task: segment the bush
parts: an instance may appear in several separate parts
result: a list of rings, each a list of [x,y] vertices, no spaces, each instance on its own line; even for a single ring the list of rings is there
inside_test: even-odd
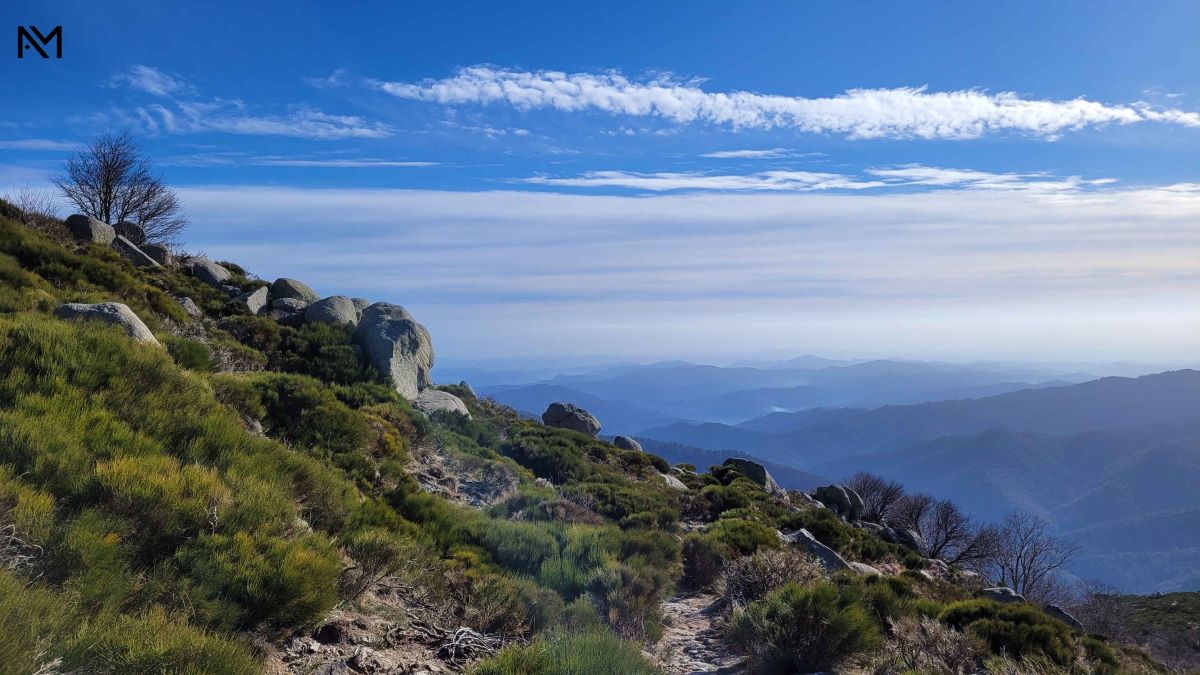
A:
[[[823,582],[806,587],[788,584],[734,614],[729,624],[728,637],[730,644],[749,651],[751,672],[783,675],[832,670],[844,659],[875,648],[881,644],[881,636],[875,623],[863,608],[842,597],[833,583]]]
[[[683,538],[683,552],[684,566],[682,584],[688,588],[697,589],[707,588],[719,578],[728,560],[732,559],[737,554],[732,548],[713,537],[700,533],[690,533]]]
[[[285,540],[275,537],[250,535],[240,532],[232,536],[202,535],[180,551],[177,557],[179,566],[194,584],[190,594],[198,619],[223,628],[250,629],[261,626],[273,631],[283,631],[310,626],[337,602],[336,589],[341,563],[336,551],[319,537],[311,536],[298,540]]]
[[[957,602],[945,608],[939,617],[941,621],[957,629],[971,632],[987,643],[993,652],[1009,654],[1020,657],[1032,654],[1039,654],[1061,666],[1070,666],[1074,660],[1074,635],[1068,627],[1035,607],[1024,603],[1001,604],[990,600],[976,599]]]
[[[792,583],[804,586],[824,578],[823,568],[806,554],[792,549],[768,549],[759,551],[750,556],[731,561],[723,573],[724,582],[723,605],[731,609],[740,608],[760,599],[775,590],[787,584]]]
[[[482,661],[469,671],[473,675],[616,675],[656,675],[660,672],[644,658],[637,646],[623,641],[609,633],[600,632],[569,633],[556,631],[538,638],[528,645],[510,647]]]
[[[175,336],[165,336],[162,341],[173,360],[181,367],[200,372],[212,372],[215,368],[211,350],[204,343]]]
[[[775,530],[760,523],[738,518],[721,519],[710,524],[705,534],[743,555],[747,555],[755,552],[760,548],[774,548],[780,546],[780,540]]]
[[[942,673],[950,675],[966,675],[980,672],[980,666],[987,649],[978,639],[955,630],[933,619],[922,617],[905,617],[892,622],[892,637],[886,644],[883,651],[866,670],[875,675],[899,675],[903,673]]]

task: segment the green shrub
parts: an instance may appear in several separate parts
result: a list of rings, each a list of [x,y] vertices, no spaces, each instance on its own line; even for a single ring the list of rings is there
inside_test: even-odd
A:
[[[528,645],[508,647],[492,657],[483,660],[470,671],[471,675],[601,675],[656,675],[660,672],[645,659],[636,645],[625,642],[607,632],[568,633],[555,631],[547,635],[541,636]]]
[[[212,372],[215,368],[211,351],[205,343],[174,336],[164,336],[162,341],[174,361],[182,367],[200,372]]]
[[[296,540],[286,540],[275,537],[250,535],[240,532],[232,536],[203,535],[181,549],[177,557],[179,566],[194,584],[189,594],[198,618],[210,624],[224,628],[249,629],[262,626],[275,632],[310,626],[337,602],[336,586],[342,564],[335,549],[316,535]]]
[[[682,583],[685,587],[695,589],[706,588],[718,579],[727,562],[737,554],[734,549],[712,536],[700,533],[688,533],[683,540],[683,555],[684,565]]]
[[[864,609],[841,595],[833,583],[823,582],[808,586],[789,584],[735,613],[730,621],[728,637],[731,644],[749,651],[751,672],[783,675],[831,670],[846,658],[875,648],[881,644],[881,636],[875,623]]]
[[[780,540],[774,529],[759,523],[738,518],[721,519],[710,524],[705,534],[743,555],[751,554],[761,548],[772,548],[780,546]]]
[[[1068,627],[1035,607],[1024,603],[1001,604],[990,600],[978,599],[957,602],[947,606],[938,619],[957,629],[971,632],[987,643],[994,653],[1005,653],[1020,657],[1031,654],[1040,654],[1061,666],[1068,666],[1074,662],[1074,636]]]

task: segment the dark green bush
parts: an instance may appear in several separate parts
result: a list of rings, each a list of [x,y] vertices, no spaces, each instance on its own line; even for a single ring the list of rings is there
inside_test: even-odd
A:
[[[832,670],[846,658],[875,648],[882,643],[878,626],[864,609],[839,593],[837,586],[826,581],[809,586],[788,584],[733,615],[730,622],[728,636],[730,644],[749,652],[751,672],[784,675]]]
[[[215,369],[211,351],[208,346],[201,342],[173,336],[165,336],[162,341],[168,352],[176,363],[182,367],[200,372],[210,372]]]
[[[738,518],[721,519],[710,524],[705,534],[743,555],[748,555],[763,547],[771,548],[780,546],[780,540],[774,529],[759,523]]]
[[[990,600],[978,599],[957,602],[947,606],[938,619],[956,629],[970,631],[987,643],[994,652],[1022,656],[1029,654],[1040,654],[1061,666],[1070,666],[1074,660],[1074,636],[1068,627],[1035,607],[1024,603],[1001,604]]]
[[[607,632],[566,633],[556,631],[538,638],[529,645],[510,647],[480,662],[469,672],[473,675],[656,675],[660,672],[646,660],[637,646],[623,641]]]
[[[683,557],[684,563],[682,583],[685,587],[695,589],[706,588],[718,579],[727,561],[731,560],[736,554],[735,550],[712,536],[700,533],[690,533],[683,538]]]

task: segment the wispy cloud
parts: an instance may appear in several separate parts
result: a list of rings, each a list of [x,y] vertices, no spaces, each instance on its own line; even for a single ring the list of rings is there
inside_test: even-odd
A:
[[[864,181],[840,174],[797,171],[770,171],[745,175],[693,173],[635,173],[619,171],[595,171],[572,177],[560,177],[538,176],[524,179],[524,183],[561,187],[598,188],[602,187],[625,188],[657,192],[685,190],[734,191],[804,191],[842,189],[854,190],[888,186],[884,181]]]
[[[52,140],[46,139],[18,139],[16,140],[0,140],[0,149],[5,150],[46,151],[65,151],[72,150],[78,147],[78,143]]]
[[[191,90],[191,86],[180,76],[166,73],[156,68],[144,65],[135,65],[126,71],[119,73],[111,78],[109,84],[114,87],[124,86],[158,96],[165,96],[175,93]]]
[[[352,115],[337,115],[306,107],[299,107],[282,114],[265,114],[254,112],[241,100],[216,100],[212,101],[178,101],[170,105],[153,104],[117,112],[127,123],[136,124],[148,134],[220,133],[246,135],[284,136],[320,140],[385,138],[394,134],[394,128],[388,124]]]
[[[371,82],[379,89],[399,98],[443,104],[504,104],[521,110],[552,109],[568,112],[599,111],[617,115],[658,117],[677,123],[705,122],[740,129],[788,128],[799,132],[838,134],[854,139],[894,138],[967,139],[1007,131],[1052,138],[1069,131],[1108,125],[1156,121],[1200,128],[1200,113],[1155,107],[1143,102],[1113,105],[1081,98],[1066,100],[1025,99],[1012,92],[991,93],[976,89],[932,93],[923,87],[884,89],[852,89],[836,96],[816,98],[761,94],[744,91],[712,92],[702,89],[698,81],[665,76],[638,82],[615,71],[603,73],[569,73],[554,71],[519,71],[477,66],[462,69],[453,77],[412,82]]]
[[[305,82],[312,86],[322,89],[329,89],[343,87],[348,84],[349,76],[347,68],[337,68],[325,77],[313,77],[305,78]]]
[[[258,155],[235,151],[218,151],[175,156],[162,158],[162,163],[170,165],[203,167],[214,166],[259,166],[329,168],[419,168],[441,166],[440,162],[426,161],[353,157],[341,157]]]
[[[439,166],[438,162],[373,159],[368,158],[360,159],[297,159],[275,158],[264,158],[255,161],[256,164],[266,166],[297,167],[352,168],[422,167]]]
[[[1077,176],[1061,178],[1048,173],[995,173],[973,170],[906,165],[897,167],[867,169],[864,176],[836,173],[778,170],[739,174],[721,174],[705,172],[671,172],[639,173],[620,171],[591,171],[577,176],[557,177],[541,175],[523,179],[525,183],[558,187],[593,188],[618,188],[656,192],[688,190],[695,191],[777,191],[803,192],[829,190],[853,190],[920,187],[954,189],[1033,191],[1048,193],[1075,191],[1107,185],[1117,181],[1111,178],[1087,179]]]
[[[701,154],[700,157],[722,159],[764,159],[790,157],[805,156],[815,156],[823,153],[796,153],[786,148],[772,148],[770,149],[748,149],[717,151]]]

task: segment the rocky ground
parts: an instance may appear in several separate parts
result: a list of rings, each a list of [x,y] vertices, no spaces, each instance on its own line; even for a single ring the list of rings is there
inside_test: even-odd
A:
[[[729,674],[741,672],[742,657],[731,652],[722,642],[718,628],[714,623],[721,616],[716,606],[718,599],[716,595],[699,593],[680,595],[671,598],[663,604],[663,609],[666,627],[662,638],[647,654],[669,675],[688,675],[694,673],[710,673]]]

